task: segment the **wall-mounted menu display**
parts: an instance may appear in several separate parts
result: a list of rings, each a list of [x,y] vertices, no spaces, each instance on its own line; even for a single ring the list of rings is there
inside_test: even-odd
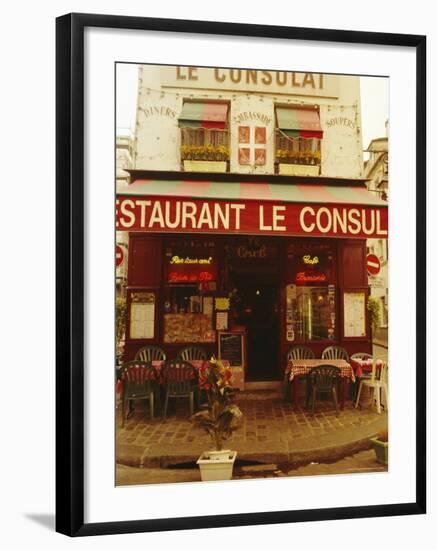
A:
[[[130,318],[130,339],[154,339],[155,315],[155,296],[153,292],[133,292],[131,295]]]
[[[350,292],[344,292],[343,298],[344,312],[344,337],[349,338],[366,337],[366,295],[364,291],[352,291]]]
[[[164,343],[202,343],[215,342],[215,337],[216,333],[213,326],[212,317],[199,313],[186,313],[182,314],[164,314]]]
[[[218,350],[219,358],[229,361],[230,367],[244,367],[244,343],[245,336],[243,332],[226,332],[219,332],[218,341]]]

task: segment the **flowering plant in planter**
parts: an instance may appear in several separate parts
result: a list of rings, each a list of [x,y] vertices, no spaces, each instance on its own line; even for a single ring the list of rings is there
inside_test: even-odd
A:
[[[217,451],[221,451],[223,447],[223,443],[237,428],[237,420],[243,415],[238,406],[232,402],[232,393],[231,382],[232,372],[230,367],[225,366],[221,360],[212,357],[208,365],[200,374],[200,387],[206,391],[208,401],[206,409],[200,411],[193,415],[192,419],[194,423],[206,431],[210,436]]]
[[[181,148],[181,160],[195,160],[218,161],[225,161],[229,160],[229,149],[225,146],[222,145],[218,146],[208,145],[198,146],[194,146],[183,145]]]
[[[291,164],[300,162],[299,161],[299,153],[298,151],[283,149],[277,149],[276,152],[276,158],[278,162],[285,163],[291,163]]]
[[[276,158],[279,163],[294,164],[316,165],[320,164],[320,151],[298,151],[283,149],[278,149],[276,152]]]

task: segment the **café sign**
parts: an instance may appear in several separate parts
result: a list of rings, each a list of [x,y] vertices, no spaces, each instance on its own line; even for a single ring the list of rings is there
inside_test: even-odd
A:
[[[216,265],[212,256],[204,257],[197,257],[172,255],[169,259],[166,267],[167,277],[167,281],[170,283],[208,283],[216,280],[217,272]]]
[[[219,233],[310,236],[361,238],[388,238],[388,216],[387,207],[333,204],[326,205],[262,201],[185,199],[173,197],[154,197],[144,198],[119,195],[116,201],[116,230],[121,231],[136,231],[156,233],[167,232]]]

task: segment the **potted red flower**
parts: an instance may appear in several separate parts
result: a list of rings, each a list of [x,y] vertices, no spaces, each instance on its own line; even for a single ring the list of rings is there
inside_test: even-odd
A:
[[[200,469],[202,481],[231,479],[233,466],[238,452],[223,449],[224,443],[238,427],[238,419],[242,416],[242,412],[232,400],[232,389],[231,385],[232,371],[230,367],[224,365],[222,361],[213,357],[206,368],[200,373],[200,387],[207,393],[207,407],[193,415],[192,420],[209,434],[214,445],[214,450],[203,452],[197,462]]]

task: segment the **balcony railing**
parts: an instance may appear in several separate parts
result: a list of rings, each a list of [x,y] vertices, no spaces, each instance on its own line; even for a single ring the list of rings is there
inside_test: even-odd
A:
[[[215,147],[222,146],[228,147],[228,129],[217,129],[195,128],[181,128],[181,146],[203,146],[210,145]]]
[[[320,166],[321,160],[321,139],[317,138],[289,137],[279,130],[277,130],[276,133],[276,156],[275,154],[276,163],[281,164],[312,165]]]

